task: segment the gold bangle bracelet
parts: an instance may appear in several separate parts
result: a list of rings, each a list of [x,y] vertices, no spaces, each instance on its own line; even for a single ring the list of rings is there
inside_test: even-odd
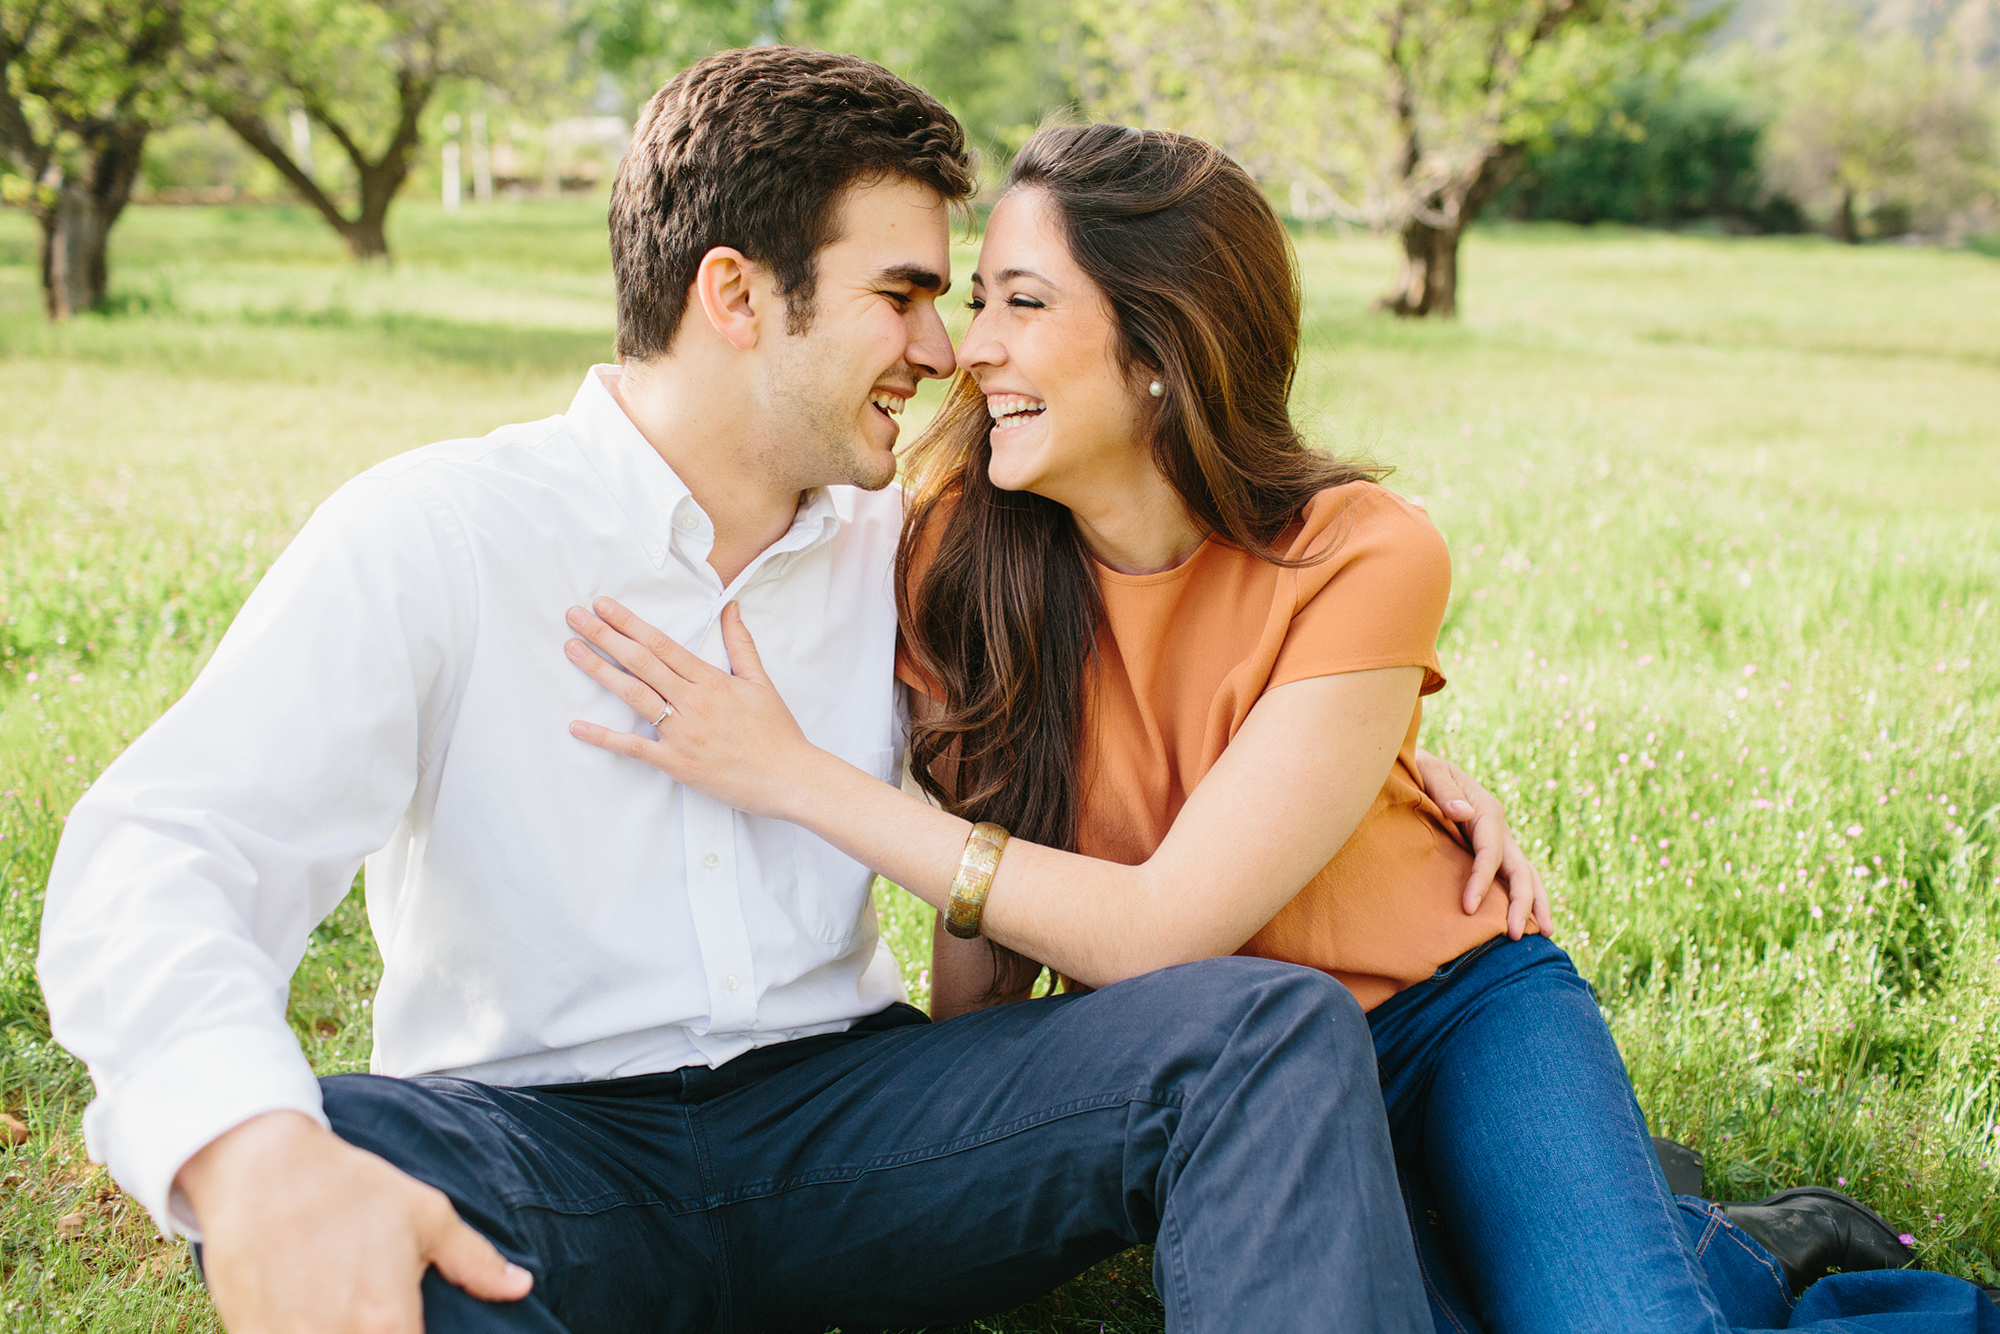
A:
[[[974,825],[967,840],[957,873],[952,884],[945,919],[946,930],[955,937],[969,939],[978,937],[986,899],[996,873],[1001,855],[1010,836],[1007,830],[996,824],[979,823]]]

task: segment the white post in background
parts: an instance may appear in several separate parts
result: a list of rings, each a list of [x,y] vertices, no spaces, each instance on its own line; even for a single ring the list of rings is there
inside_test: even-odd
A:
[[[461,201],[461,149],[457,138],[460,127],[459,117],[453,112],[443,118],[443,127],[446,135],[442,155],[442,204],[446,211],[457,211]]]
[[[470,115],[471,157],[474,197],[479,203],[490,203],[493,197],[493,181],[486,115],[483,109],[473,111]]]
[[[301,169],[308,178],[314,178],[310,120],[304,110],[295,108],[289,112],[290,134],[294,157]]]

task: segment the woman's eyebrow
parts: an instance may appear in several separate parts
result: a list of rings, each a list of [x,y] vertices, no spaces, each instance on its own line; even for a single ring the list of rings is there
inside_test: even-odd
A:
[[[950,282],[934,271],[919,264],[904,264],[889,267],[878,273],[876,281],[906,282],[916,289],[941,295],[950,289]]]
[[[1035,271],[1023,268],[1010,268],[1000,271],[996,276],[995,281],[1003,283],[1021,277],[1031,278],[1051,288],[1059,288],[1058,284]],[[975,272],[972,276],[972,282],[984,285],[984,280],[979,273]]]

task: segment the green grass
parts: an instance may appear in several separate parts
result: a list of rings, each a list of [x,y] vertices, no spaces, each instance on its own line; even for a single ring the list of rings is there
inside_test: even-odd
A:
[[[1706,1152],[1712,1191],[1739,1197],[1801,1182],[1840,1183],[1911,1230],[1928,1265],[2000,1282],[2000,745],[2000,437],[2000,263],[1975,253],[1542,228],[1483,231],[1468,242],[1458,325],[1399,324],[1366,310],[1391,270],[1388,244],[1312,237],[1302,243],[1312,324],[1299,408],[1326,445],[1398,465],[1393,484],[1423,499],[1453,545],[1457,584],[1441,646],[1453,684],[1433,701],[1425,738],[1501,791],[1557,892],[1559,936],[1595,983],[1654,1126]],[[64,813],[90,778],[184,688],[255,579],[318,500],[363,466],[417,444],[562,410],[586,363],[609,358],[612,311],[600,205],[504,205],[450,216],[415,203],[398,206],[394,270],[357,269],[316,219],[297,209],[131,210],[115,236],[114,317],[42,323],[28,220],[0,215],[0,1099],[32,1132],[0,1162],[0,1299],[9,1325],[131,1330],[216,1328],[188,1264],[83,1156],[77,1121],[89,1086],[79,1067],[51,1043],[32,965],[42,886]],[[360,1068],[377,961],[353,897],[320,929],[294,986],[293,1025],[320,1070]],[[1145,1254],[1136,1251],[990,1330],[1157,1330]],[[921,999],[929,911],[884,888],[884,922]]]

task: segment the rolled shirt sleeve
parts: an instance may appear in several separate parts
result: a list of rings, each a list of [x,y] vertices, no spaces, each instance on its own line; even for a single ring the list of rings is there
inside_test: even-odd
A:
[[[356,478],[322,506],[258,585],[189,692],[109,766],[72,810],[48,882],[38,966],[56,1040],[86,1062],[98,1094],[83,1117],[88,1150],[167,1232],[192,1232],[192,1220],[171,1187],[179,1167],[214,1137],[263,1112],[292,1109],[324,1122],[316,1080],[285,1019],[290,980],[313,928],[342,900],[360,863],[395,834],[427,762],[426,740],[444,737],[475,607],[471,558],[450,510],[407,473]]]

